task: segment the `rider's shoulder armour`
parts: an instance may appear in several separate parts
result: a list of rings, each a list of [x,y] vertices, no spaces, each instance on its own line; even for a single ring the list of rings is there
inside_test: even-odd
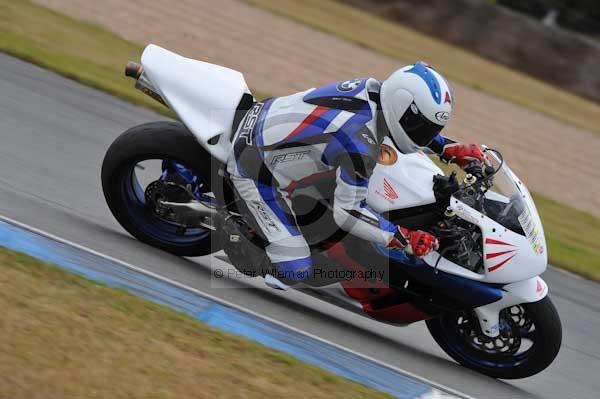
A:
[[[311,104],[353,112],[357,112],[368,107],[369,96],[369,92],[379,92],[380,83],[376,79],[370,78],[357,78],[357,79],[335,82],[309,91],[303,98],[304,102]]]

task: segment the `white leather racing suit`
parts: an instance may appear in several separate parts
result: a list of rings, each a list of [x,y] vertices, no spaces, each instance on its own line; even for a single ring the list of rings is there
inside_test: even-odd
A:
[[[242,120],[233,139],[234,151],[228,162],[228,172],[236,190],[267,241],[266,253],[279,274],[291,280],[300,280],[310,275],[312,265],[310,251],[306,241],[298,228],[288,195],[293,189],[304,184],[311,184],[320,179],[335,179],[333,211],[335,221],[340,228],[362,239],[388,245],[398,228],[366,205],[368,181],[376,162],[379,144],[377,118],[380,82],[372,77],[339,82],[287,96],[270,99],[254,104]]]

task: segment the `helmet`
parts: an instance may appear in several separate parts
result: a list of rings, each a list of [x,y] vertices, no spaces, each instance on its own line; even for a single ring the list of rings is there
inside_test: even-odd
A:
[[[382,84],[380,92],[381,109],[392,140],[399,150],[405,153],[412,153],[429,144],[443,128],[450,118],[452,111],[452,97],[449,86],[443,77],[428,65],[422,62],[418,62],[413,65],[406,66],[396,71],[386,80]]]

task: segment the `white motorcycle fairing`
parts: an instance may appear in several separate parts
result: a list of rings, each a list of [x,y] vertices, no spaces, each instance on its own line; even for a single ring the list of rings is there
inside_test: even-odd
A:
[[[503,297],[499,301],[483,306],[474,309],[479,321],[482,331],[489,336],[494,337],[499,335],[500,328],[499,315],[501,310],[518,304],[536,302],[544,298],[548,293],[548,286],[542,278],[538,277],[534,277],[529,279],[506,285],[502,287],[503,293]]]
[[[433,176],[444,174],[442,170],[433,163],[424,153],[420,152],[409,154],[403,154],[397,151],[398,159],[394,164],[390,165],[377,164],[369,180],[369,194],[367,200],[370,207],[380,213],[398,209],[404,209],[422,205],[432,204],[436,201],[433,190]],[[387,136],[382,142],[391,148],[395,148],[392,142]],[[393,191],[389,192],[391,186]]]
[[[151,44],[144,49],[141,59],[145,74],[159,94],[204,147],[217,159],[225,163],[231,151],[230,137],[236,109],[244,94],[251,94],[242,73],[220,66],[184,57],[155,45]]]
[[[528,279],[539,275],[545,271],[547,264],[547,254],[545,248],[545,239],[539,216],[529,192],[525,186],[505,164],[502,171],[515,184],[521,198],[526,205],[523,221],[532,227],[526,230],[526,236],[511,231],[496,221],[472,208],[454,196],[450,199],[450,207],[460,218],[478,226],[482,231],[484,243],[484,273],[475,273],[442,257],[438,263],[439,253],[433,252],[423,259],[432,266],[437,263],[438,269],[458,276],[489,283],[511,283]],[[404,154],[397,151],[397,161],[391,165],[377,164],[370,179],[367,203],[378,212],[387,212],[422,205],[433,204],[436,200],[433,191],[433,177],[438,174],[443,175],[443,171],[427,156],[421,153]],[[508,202],[508,198],[490,190],[485,196]],[[386,195],[385,180],[397,195]],[[393,148],[393,143],[386,136],[384,143]]]
[[[502,284],[503,296],[499,301],[475,309],[482,329],[486,334],[493,337],[498,335],[500,310],[518,304],[538,301],[544,298],[548,291],[546,283],[538,276],[544,272],[547,266],[547,256],[545,239],[540,218],[530,194],[525,186],[506,164],[502,164],[497,180],[503,179],[505,185],[510,186],[524,205],[524,211],[518,218],[526,235],[519,234],[505,227],[491,218],[467,205],[454,195],[450,200],[450,208],[462,219],[478,226],[481,230],[483,243],[483,270],[478,274],[443,257],[437,252],[432,252],[423,259],[428,265],[450,274],[485,283]],[[397,151],[397,161],[391,165],[377,164],[370,180],[367,203],[378,212],[386,212],[435,203],[436,199],[433,191],[433,176],[444,173],[423,153],[403,154],[396,150],[389,138],[385,138],[383,142]],[[486,194],[486,198],[508,204],[512,200],[501,193],[490,190]],[[501,160],[495,159],[499,165]]]

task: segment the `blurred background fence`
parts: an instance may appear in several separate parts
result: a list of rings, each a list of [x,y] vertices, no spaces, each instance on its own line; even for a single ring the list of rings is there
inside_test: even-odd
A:
[[[468,49],[490,59],[595,101],[600,100],[600,0],[514,0],[452,0],[342,0],[385,18],[400,22],[437,38]]]

